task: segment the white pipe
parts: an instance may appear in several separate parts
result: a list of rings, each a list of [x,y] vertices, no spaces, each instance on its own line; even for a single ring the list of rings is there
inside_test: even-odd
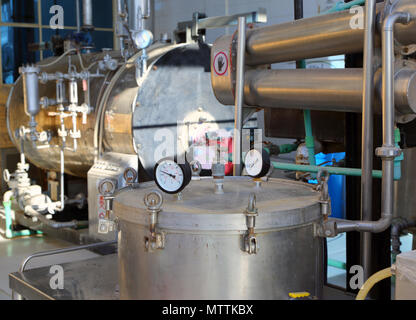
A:
[[[10,202],[13,197],[14,193],[13,195],[13,191],[10,190],[6,192],[3,196],[3,202]]]

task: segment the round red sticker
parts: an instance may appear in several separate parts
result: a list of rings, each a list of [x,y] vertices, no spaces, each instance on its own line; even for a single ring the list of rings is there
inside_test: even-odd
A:
[[[215,72],[218,76],[222,76],[226,74],[228,70],[228,59],[227,55],[223,52],[220,52],[215,56],[214,61],[214,70]]]

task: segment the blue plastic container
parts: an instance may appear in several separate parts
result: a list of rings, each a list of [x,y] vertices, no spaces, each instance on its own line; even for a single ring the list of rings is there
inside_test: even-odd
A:
[[[329,192],[331,199],[332,214],[331,217],[336,218],[345,219],[346,215],[346,177],[339,175],[331,175],[331,176],[328,182]],[[345,159],[346,154],[342,153],[326,154],[320,153],[315,156],[316,160],[316,165],[328,166],[332,166],[334,162],[338,162]],[[313,183],[317,183],[316,179],[315,181],[310,181]]]

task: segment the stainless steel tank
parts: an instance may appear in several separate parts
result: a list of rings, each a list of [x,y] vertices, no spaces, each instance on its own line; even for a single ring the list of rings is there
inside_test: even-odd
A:
[[[244,177],[233,177],[225,179],[224,194],[214,194],[214,183],[210,179],[191,182],[179,198],[175,195],[163,195],[164,201],[158,216],[156,230],[163,241],[163,248],[149,251],[146,244],[150,234],[149,212],[142,199],[157,188],[154,183],[147,183],[136,189],[127,189],[119,193],[114,200],[114,211],[119,220],[119,279],[121,299],[289,299],[289,293],[305,291],[318,298],[322,297],[324,265],[323,256],[323,240],[314,236],[314,224],[321,220],[319,194],[310,186],[300,183],[277,179],[259,183]],[[250,196],[256,194],[258,214],[254,231],[258,245],[258,254],[250,254],[245,251],[244,238],[247,234],[246,213]]]
[[[184,135],[189,132],[176,130],[178,121],[192,124],[205,125],[213,129],[233,127],[234,117],[232,108],[225,107],[216,100],[210,85],[210,47],[205,44],[162,44],[158,43],[149,48],[147,53],[149,70],[141,80],[139,86],[136,80],[136,71],[135,62],[140,53],[125,63],[118,51],[110,52],[112,57],[119,59],[120,64],[116,70],[103,73],[103,77],[90,79],[90,101],[94,111],[88,115],[87,124],[82,124],[81,117],[78,117],[77,125],[81,133],[77,152],[65,151],[65,173],[77,176],[86,177],[88,171],[93,164],[96,153],[114,152],[126,154],[138,154],[144,168],[151,170],[154,165],[154,150],[157,146],[154,140],[155,132],[161,128],[171,129],[175,136],[179,132]],[[16,147],[20,149],[20,143],[14,133],[22,126],[28,126],[29,119],[24,112],[23,89],[22,78],[18,78],[12,89],[7,104],[7,125],[9,134]],[[30,140],[24,143],[25,154],[34,165],[47,170],[59,171],[60,166],[59,147],[36,149]],[[36,117],[38,131],[49,130],[53,135],[50,145],[60,145],[61,141],[57,133],[60,118],[48,116],[48,112],[55,111],[56,107],[52,106],[46,109],[42,109]],[[51,73],[68,71],[68,58],[81,71],[79,59],[76,55],[62,58],[55,64],[40,70]],[[39,85],[39,96],[55,99],[56,90],[54,81]],[[107,52],[82,55],[84,67],[103,59]],[[79,102],[84,103],[84,93],[79,89]],[[68,130],[73,125],[68,117],[65,121]],[[72,139],[68,139],[67,146],[72,149]],[[53,58],[40,63],[49,65]],[[96,73],[96,66],[91,68],[92,72]]]

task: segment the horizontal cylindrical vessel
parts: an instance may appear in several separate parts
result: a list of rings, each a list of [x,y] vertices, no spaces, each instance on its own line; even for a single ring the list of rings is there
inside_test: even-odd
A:
[[[224,194],[215,194],[214,182],[209,179],[194,181],[183,191],[181,201],[176,196],[164,194],[164,201],[158,217],[156,232],[162,236],[164,248],[148,251],[144,241],[150,237],[150,215],[142,199],[157,186],[153,183],[146,184],[137,189],[128,189],[117,195],[114,204],[114,211],[120,221],[119,246],[119,275],[120,295],[121,299],[213,299],[218,300],[289,299],[289,293],[305,291],[318,298],[322,298],[323,280],[323,240],[314,236],[314,224],[322,219],[319,201],[320,194],[306,184],[276,179],[259,184],[249,178],[225,178]],[[250,254],[245,251],[245,239],[247,235],[248,225],[246,213],[252,193],[256,194],[255,208],[259,211],[255,221],[254,235],[257,243],[257,254]]]
[[[286,70],[273,70],[257,69],[247,71],[245,77],[245,104],[249,106],[279,108],[324,110],[362,113],[362,89],[363,69],[308,69]],[[395,97],[396,101],[396,108],[400,115],[414,114],[416,110],[416,98],[414,93],[416,89],[416,70],[409,67],[398,71],[396,75]],[[214,91],[219,101],[226,105],[232,104],[233,96],[232,88],[219,86],[214,86]],[[381,113],[380,103],[381,83],[381,70],[379,70],[374,79],[377,93],[375,98],[375,113]]]
[[[234,122],[233,109],[225,109],[216,99],[209,84],[210,76],[210,48],[207,44],[170,45],[158,43],[147,49],[149,70],[138,85],[136,77],[135,56],[125,63],[118,52],[102,52],[82,55],[84,68],[94,64],[91,69],[92,73],[100,72],[103,77],[91,78],[89,83],[78,83],[78,104],[86,102],[86,93],[80,89],[89,85],[92,111],[87,117],[87,122],[83,123],[81,114],[77,118],[77,127],[81,132],[77,152],[65,149],[65,172],[74,176],[86,177],[88,171],[94,163],[94,157],[98,147],[104,152],[113,152],[125,154],[138,154],[142,166],[151,173],[155,164],[155,150],[161,144],[154,140],[169,130],[172,134],[173,140],[172,144],[181,138],[186,151],[188,138],[200,139],[200,135],[205,135],[204,131],[224,129]],[[50,147],[36,148],[31,141],[25,141],[24,150],[27,157],[37,167],[47,170],[60,171],[60,148],[54,147],[62,144],[58,131],[60,124],[59,117],[49,115],[58,109],[54,104],[41,109],[35,118],[38,131],[49,131],[52,137]],[[20,148],[20,142],[15,133],[23,126],[28,127],[30,118],[26,116],[24,110],[23,76],[15,83],[10,93],[7,105],[7,125],[10,137],[17,148]],[[78,71],[82,70],[79,61],[79,57],[75,55],[70,57],[66,56],[52,65],[53,58],[39,64],[49,64],[45,67],[41,67],[39,71],[51,74],[67,72],[69,58]],[[39,83],[39,95],[30,95],[31,101],[39,105],[39,97],[47,97],[49,101],[56,100],[56,81],[50,81],[46,83]],[[109,54],[120,63],[116,70],[97,70],[99,63]],[[67,116],[65,123],[67,130],[71,130],[73,126],[71,118]],[[68,138],[65,145],[69,148],[73,148],[73,139]],[[64,105],[68,105],[69,96],[67,92]],[[65,88],[68,92],[68,82],[64,81]]]
[[[348,10],[294,21],[282,24],[274,25],[251,30],[247,32],[246,53],[246,65],[259,65],[290,61],[296,61],[305,59],[363,52],[364,36],[364,26],[365,12],[358,10]],[[380,30],[384,15],[399,10],[407,10],[414,13],[416,5],[408,0],[402,0],[395,8],[388,7],[385,14],[383,4],[377,6],[377,17],[378,33],[376,39],[377,46],[380,46]],[[397,26],[395,34],[401,45],[407,45],[414,44],[416,35],[416,28],[413,24]],[[230,35],[219,38],[214,44],[214,51],[234,52],[235,48],[235,35]],[[231,55],[231,66],[235,64]]]

